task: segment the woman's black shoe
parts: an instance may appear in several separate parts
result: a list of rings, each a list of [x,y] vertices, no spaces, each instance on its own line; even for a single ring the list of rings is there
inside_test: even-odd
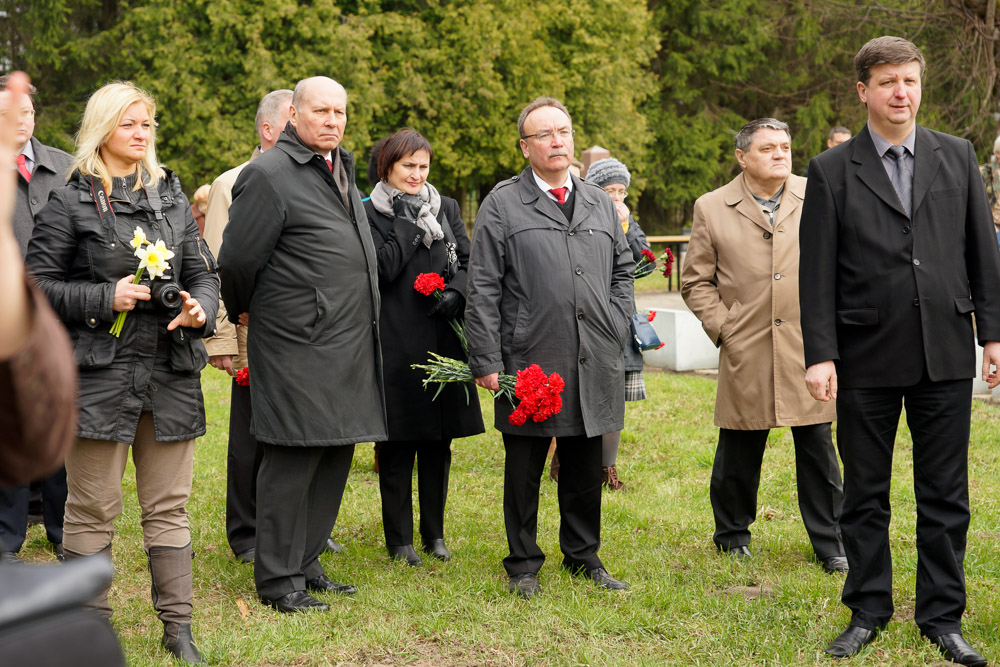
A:
[[[422,561],[420,557],[416,552],[412,544],[403,546],[386,546],[391,559],[405,561],[410,567],[418,567],[422,565]]]

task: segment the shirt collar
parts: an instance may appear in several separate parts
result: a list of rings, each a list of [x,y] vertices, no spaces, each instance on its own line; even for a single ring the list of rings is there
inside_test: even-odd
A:
[[[872,128],[869,121],[868,128],[877,152],[881,159],[885,154],[893,144],[875,132]],[[915,131],[916,125],[900,145],[906,148],[910,155],[915,155],[914,149],[915,147]]]
[[[557,198],[548,191],[553,188],[537,175],[532,168],[531,172],[534,178],[536,184],[542,192],[555,201]],[[567,170],[566,180],[561,187],[567,187],[567,194],[573,190],[571,175]]]
[[[760,205],[766,209],[772,211],[776,210],[781,200],[785,185],[784,183],[774,195],[767,199],[762,198],[751,191],[750,193],[757,202]]]
[[[25,157],[27,161],[34,162],[35,160],[35,156],[33,148],[30,138],[21,152]]]

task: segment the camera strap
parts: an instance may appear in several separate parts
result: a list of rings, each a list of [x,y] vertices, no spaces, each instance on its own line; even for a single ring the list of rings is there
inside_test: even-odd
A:
[[[116,229],[116,216],[103,181],[99,181],[99,191],[95,183],[95,179],[92,175],[88,177],[91,191],[102,226],[111,229]],[[159,196],[151,197],[143,181],[142,185],[149,204],[153,211],[156,222],[161,223],[164,219],[162,211],[162,202]],[[158,228],[158,224],[153,226]]]

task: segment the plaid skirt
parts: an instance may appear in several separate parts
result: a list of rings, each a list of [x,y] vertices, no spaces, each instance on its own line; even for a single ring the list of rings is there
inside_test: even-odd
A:
[[[625,401],[636,401],[645,400],[647,397],[643,374],[641,370],[635,371],[625,371]]]

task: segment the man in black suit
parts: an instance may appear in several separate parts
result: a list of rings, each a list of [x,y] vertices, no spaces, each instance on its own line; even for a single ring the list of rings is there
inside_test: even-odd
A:
[[[975,334],[985,348],[982,375],[992,388],[1000,383],[995,368],[1000,361],[1000,259],[975,154],[970,142],[917,126],[924,58],[914,44],[897,37],[881,37],[868,42],[855,56],[858,94],[868,110],[868,124],[856,137],[815,157],[810,165],[800,233],[800,297],[809,393],[819,401],[838,400],[838,443],[845,470],[845,501],[840,524],[850,569],[841,598],[853,613],[849,627],[828,646],[827,653],[841,658],[859,652],[888,622],[893,613],[889,540],[891,464],[896,427],[903,402],[912,439],[918,549],[915,620],[920,629],[949,659],[968,666],[987,663],[961,636],[961,619],[965,606],[964,557],[970,516],[967,478],[972,378],[975,373]]]

